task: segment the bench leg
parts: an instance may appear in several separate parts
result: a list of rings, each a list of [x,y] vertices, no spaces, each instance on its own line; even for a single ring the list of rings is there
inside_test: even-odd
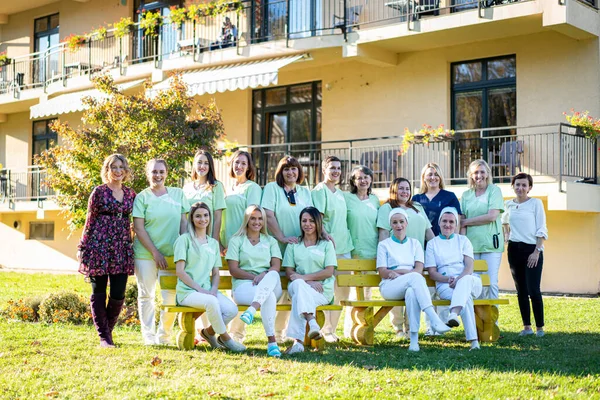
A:
[[[357,344],[362,345],[372,346],[374,342],[374,313],[372,307],[353,307],[351,313],[353,324],[351,335],[352,338]]]
[[[189,350],[193,349],[194,345],[195,329],[195,313],[187,312],[183,312],[178,314],[178,320],[179,326],[181,330],[177,335],[177,348],[184,350]]]
[[[496,306],[488,305],[478,305],[474,307],[479,341],[482,342],[492,342],[497,341],[500,335],[500,331],[497,323],[499,315],[498,309]]]
[[[308,336],[309,328],[307,323],[306,325],[306,329],[304,341],[304,347],[311,347],[317,350],[323,350],[325,341],[322,337],[320,340],[311,340]],[[325,316],[323,311],[317,310],[316,313],[316,320],[320,327],[323,327],[325,320]]]

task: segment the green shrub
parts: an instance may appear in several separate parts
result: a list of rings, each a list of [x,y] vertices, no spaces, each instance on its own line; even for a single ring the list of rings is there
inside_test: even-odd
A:
[[[91,318],[90,308],[89,310],[88,300],[73,292],[62,291],[64,292],[53,293],[47,296],[41,303],[39,309],[39,320],[48,323],[66,323],[81,324],[89,322]]]

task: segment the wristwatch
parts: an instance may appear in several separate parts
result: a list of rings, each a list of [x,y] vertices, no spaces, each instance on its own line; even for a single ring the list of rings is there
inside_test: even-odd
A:
[[[536,247],[536,250],[541,253],[542,252],[544,251],[544,248],[542,247]]]

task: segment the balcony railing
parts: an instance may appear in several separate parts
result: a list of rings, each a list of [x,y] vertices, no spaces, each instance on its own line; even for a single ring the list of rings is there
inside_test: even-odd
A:
[[[566,180],[581,180],[597,183],[597,142],[581,135],[576,128],[562,124],[525,127],[513,127],[457,131],[454,137],[447,141],[424,144],[413,144],[406,153],[402,153],[402,136],[315,142],[293,143],[274,145],[254,145],[245,147],[254,154],[258,169],[258,181],[261,185],[274,180],[275,169],[279,160],[285,155],[292,155],[298,159],[304,170],[307,185],[311,187],[322,180],[321,161],[331,154],[342,160],[342,176],[346,185],[352,168],[357,165],[366,165],[374,171],[373,187],[388,187],[396,177],[405,177],[418,187],[422,167],[429,162],[435,162],[441,166],[447,184],[463,184],[467,182],[467,169],[471,161],[482,158],[487,161],[497,182],[507,182],[516,173],[525,172],[535,177],[536,182],[558,182],[562,192],[562,182]],[[218,178],[229,184],[225,161],[221,160],[217,169]]]
[[[121,74],[125,74],[125,66],[145,62],[158,62],[192,55],[194,60],[204,52],[234,47],[238,48],[262,42],[283,39],[292,40],[306,37],[341,34],[345,36],[351,31],[381,25],[392,24],[406,21],[410,25],[411,21],[421,18],[463,11],[475,8],[503,6],[510,3],[530,0],[314,0],[273,0],[265,3],[246,1],[241,12],[229,11],[222,15],[207,17],[178,24],[170,23],[167,19],[156,35],[147,35],[136,25],[132,32],[120,38],[115,36],[113,30],[109,30],[105,38],[88,40],[80,47],[71,52],[64,42],[45,51],[13,58],[11,63],[0,67],[0,94],[11,94],[16,98],[20,91],[35,88],[46,88],[57,81],[65,85],[68,79],[85,75],[90,78],[99,72],[118,69]],[[226,18],[231,21],[234,28],[226,32],[223,28]],[[588,4],[597,0],[579,0]]]
[[[53,190],[45,185],[46,177],[46,170],[36,166],[31,166],[24,169],[0,169],[0,204],[7,203],[12,207],[16,201],[40,201],[54,197],[55,194]]]

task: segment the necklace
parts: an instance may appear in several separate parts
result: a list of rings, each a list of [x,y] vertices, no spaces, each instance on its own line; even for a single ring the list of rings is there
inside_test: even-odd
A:
[[[248,241],[249,240],[251,244],[257,244],[260,240],[260,236],[256,238],[252,238],[248,237]]]

